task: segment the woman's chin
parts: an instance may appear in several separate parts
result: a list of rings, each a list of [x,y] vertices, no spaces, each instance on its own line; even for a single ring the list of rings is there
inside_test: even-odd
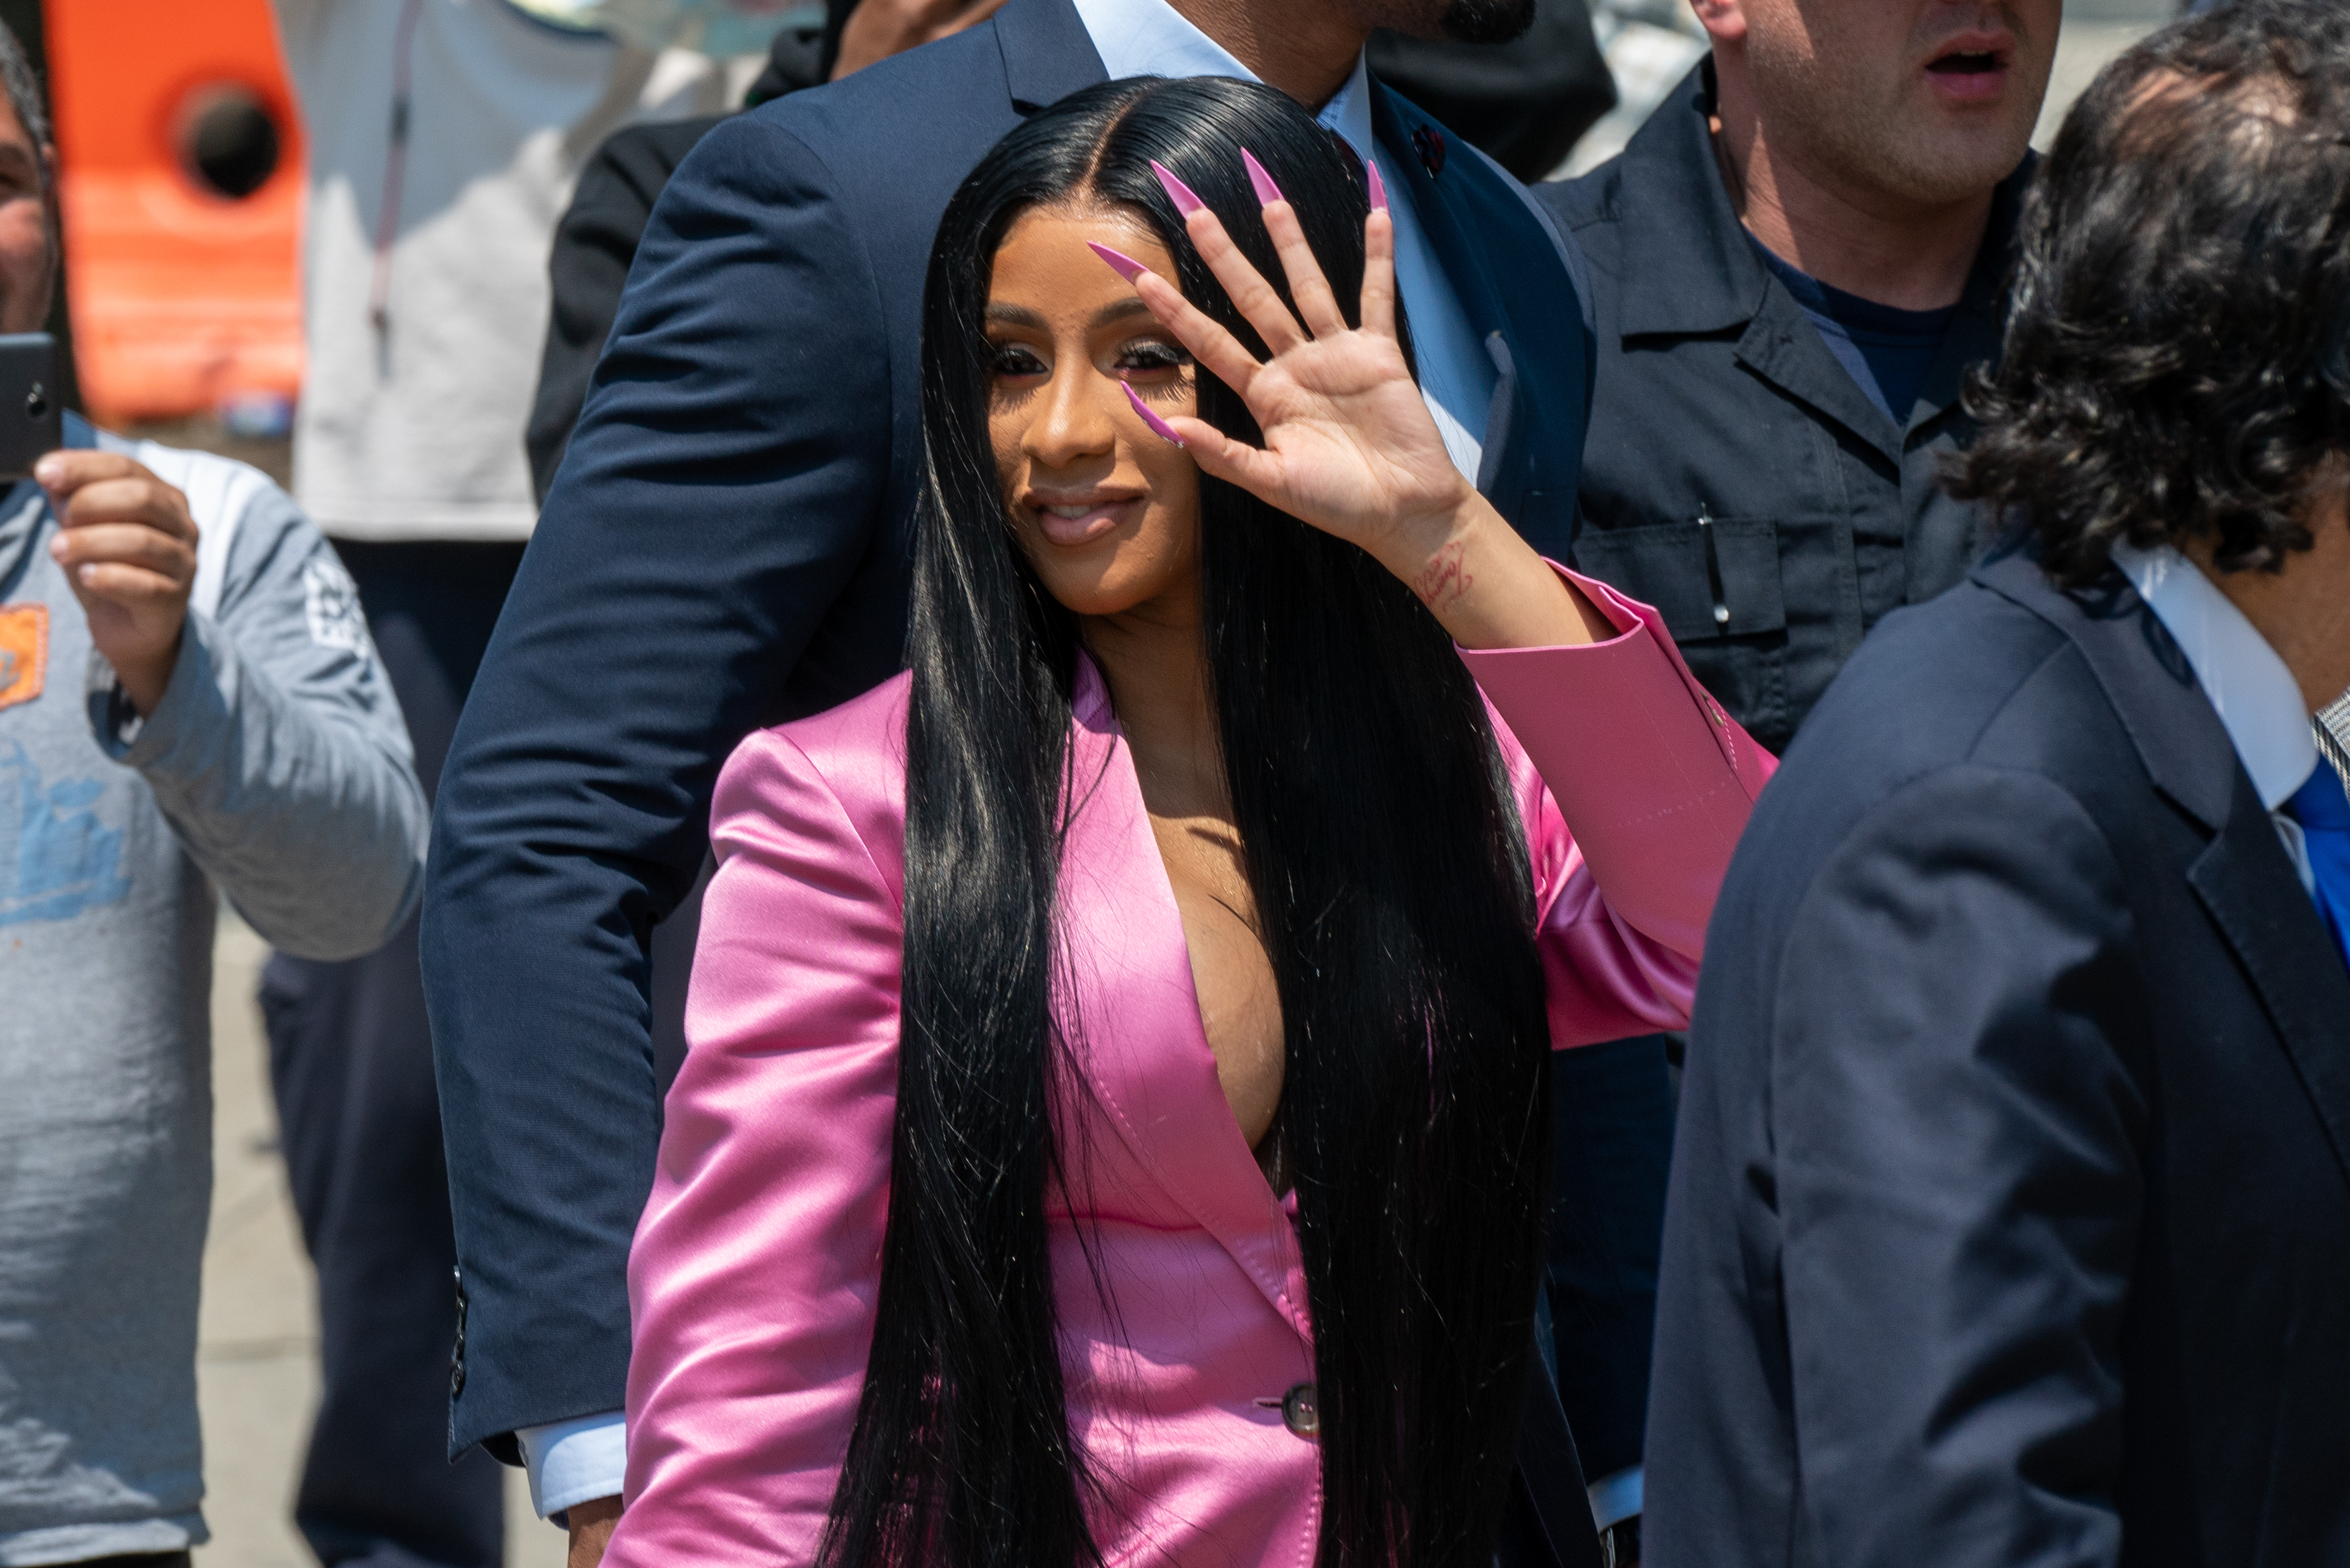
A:
[[[1044,585],[1054,600],[1072,615],[1088,619],[1120,617],[1166,597],[1168,584],[1155,576],[1146,578],[1134,573],[1118,571],[1115,562],[1105,562],[1105,570],[1096,573],[1074,571],[1043,574]]]
[[[1105,618],[1122,615],[1137,607],[1144,596],[1107,591],[1090,585],[1082,587],[1074,586],[1051,590],[1055,601],[1073,616],[1082,618]]]

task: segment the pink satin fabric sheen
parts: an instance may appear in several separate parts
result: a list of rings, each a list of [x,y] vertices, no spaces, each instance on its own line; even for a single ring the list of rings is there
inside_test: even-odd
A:
[[[707,896],[687,1018],[690,1055],[670,1096],[656,1179],[632,1251],[627,1506],[605,1560],[610,1568],[811,1563],[853,1426],[873,1324],[894,1113],[903,879],[905,676],[825,714],[748,737],[725,766],[712,812],[719,868]],[[1266,1185],[1223,1096],[1200,1020],[1181,924],[1128,755],[1097,672],[1081,662],[1072,747],[1078,775],[1099,781],[1071,827],[1062,875],[1063,919],[1085,1093],[1062,1116],[1061,1147],[1078,1160],[1083,1214],[1055,1213],[1052,1225],[1072,1429],[1111,1486],[1094,1529],[1109,1563],[1312,1564],[1319,1522],[1316,1451],[1266,1403],[1315,1376],[1303,1267],[1289,1218]],[[1653,611],[1575,576],[1622,634],[1592,647],[1463,654],[1492,704],[1533,856],[1553,1042],[1564,1048],[1685,1024],[1711,903],[1749,805],[1774,764],[1691,679]],[[1087,1227],[1114,1312],[1106,1310],[1078,1246]]]

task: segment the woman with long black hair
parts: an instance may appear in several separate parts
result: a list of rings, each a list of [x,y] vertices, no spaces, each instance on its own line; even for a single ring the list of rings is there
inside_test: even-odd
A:
[[[928,482],[907,675],[832,711],[751,737],[727,765],[713,814],[718,854],[656,1185],[635,1243],[628,1503],[607,1559],[615,1568],[703,1563],[1070,1568],[1087,1563],[1488,1565],[1533,1346],[1551,1049],[1684,1023],[1714,889],[1769,762],[1687,675],[1652,613],[1537,558],[1454,468],[1413,382],[1378,182],[1285,97],[1246,83],[1113,82],[1036,116],[982,162],[946,210],[930,265],[925,344]]]

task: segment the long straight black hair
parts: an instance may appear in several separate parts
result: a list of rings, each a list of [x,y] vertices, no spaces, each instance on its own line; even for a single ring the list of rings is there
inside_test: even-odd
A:
[[[912,596],[901,1063],[877,1334],[824,1553],[838,1568],[1071,1568],[1099,1561],[1087,1507],[1104,1496],[1067,1425],[1048,1241],[1048,1191],[1069,1181],[1052,1115],[1069,1085],[1073,999],[1055,965],[1058,867],[1065,827],[1096,781],[1070,777],[1071,698],[1081,639],[1074,618],[1045,593],[1013,536],[987,432],[990,350],[982,327],[996,250],[1018,216],[1038,207],[1092,202],[1134,213],[1163,236],[1188,298],[1263,351],[1193,248],[1149,164],[1157,159],[1200,193],[1268,279],[1282,275],[1239,156],[1245,144],[1282,184],[1340,300],[1356,300],[1364,267],[1365,177],[1353,154],[1281,93],[1239,81],[1139,79],[1086,90],[1016,129],[968,177],[944,213],[927,275],[923,399],[929,468]],[[1529,1363],[1547,1160],[1549,1044],[1523,839],[1481,696],[1440,628],[1408,589],[1366,554],[1204,475],[1200,498],[1205,650],[1231,799],[1284,1015],[1286,1073],[1279,1117],[1295,1176],[1318,1384],[1325,1568],[1490,1564]],[[1200,371],[1199,417],[1251,442],[1263,437],[1237,395]]]

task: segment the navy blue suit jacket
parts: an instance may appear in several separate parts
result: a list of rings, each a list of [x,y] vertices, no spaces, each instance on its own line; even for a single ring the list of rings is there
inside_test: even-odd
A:
[[[1012,0],[989,24],[722,123],[698,143],[659,199],[587,404],[459,728],[439,798],[423,938],[465,1308],[452,1405],[452,1448],[620,1405],[629,1345],[624,1259],[651,1176],[660,1117],[648,1027],[648,936],[693,883],[717,769],[748,730],[835,705],[900,667],[920,451],[920,300],[936,220],[962,177],[1024,114],[1103,78],[1100,62],[1067,0]],[[1489,422],[1483,489],[1538,547],[1562,557],[1569,548],[1591,360],[1565,245],[1513,181],[1457,140],[1430,157],[1427,118],[1380,88],[1373,115],[1461,302],[1504,371]]]
[[[2350,978],[2217,717],[2167,631],[2115,571],[2095,592],[2057,592],[2028,552],[2010,551],[1933,603],[1890,616],[1830,686],[1757,807],[1715,909],[1687,1062],[1668,1214],[1648,1444],[1646,1560],[1655,1568],[1749,1563],[1867,1568],[2350,1563]]]

